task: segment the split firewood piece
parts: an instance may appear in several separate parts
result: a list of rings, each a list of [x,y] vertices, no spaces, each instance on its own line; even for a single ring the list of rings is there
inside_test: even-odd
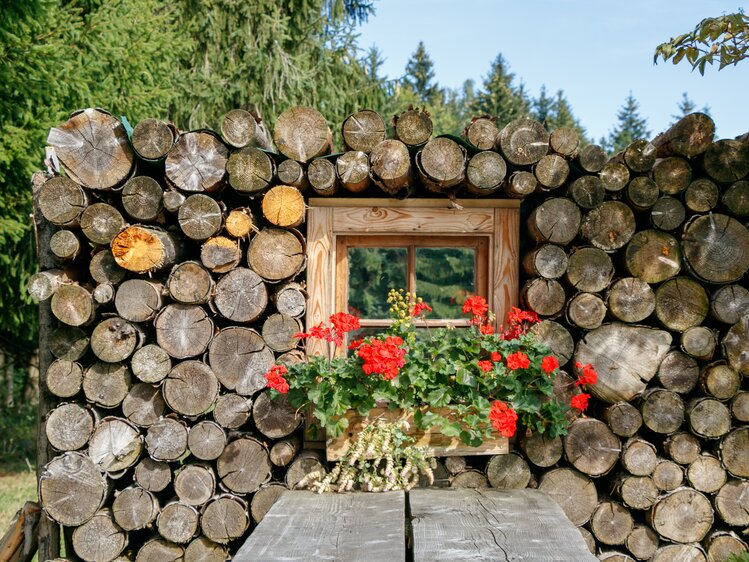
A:
[[[377,144],[386,138],[386,129],[384,121],[380,114],[371,110],[365,109],[348,116],[344,121],[342,125],[342,136],[347,150],[356,151],[360,151],[367,154],[371,152]]]
[[[242,109],[233,109],[223,116],[221,120],[220,127],[221,136],[226,143],[235,148],[242,148],[250,146],[256,146],[266,150],[273,150],[273,146],[270,139],[270,135],[262,119],[253,112]]]
[[[254,330],[247,328],[235,326],[231,326],[221,330],[214,338],[209,348],[208,361],[223,387],[232,390],[241,395],[249,396],[264,388],[267,382],[264,375],[274,363],[274,356],[272,352],[266,345],[262,337]]]
[[[173,358],[182,359],[201,355],[207,348],[213,336],[214,330],[214,324],[204,309],[196,305],[170,304],[163,308],[156,317],[155,322],[157,344]]]
[[[218,395],[219,387],[218,379],[209,366],[199,361],[187,360],[176,365],[165,379],[162,388],[164,399],[171,410],[186,417],[194,417],[205,413],[213,406]]]
[[[502,185],[507,173],[507,167],[505,162],[501,155],[493,151],[487,150],[478,153],[471,157],[466,166],[466,177],[465,182],[467,190],[478,195],[488,195],[497,191]]]
[[[344,153],[338,157],[335,164],[336,170],[336,175],[341,185],[348,191],[354,193],[358,193],[367,189],[371,184],[369,158],[368,154],[362,151],[356,151],[352,150]]]
[[[523,117],[512,121],[503,128],[499,136],[499,144],[503,155],[508,162],[518,166],[528,165],[536,163],[548,152],[550,136],[542,124],[531,118]]]
[[[225,227],[226,231],[231,237],[238,238],[248,238],[255,227],[255,220],[250,209],[248,208],[237,208],[230,211],[225,221]]]
[[[137,350],[133,355],[131,359],[131,369],[133,374],[142,381],[146,383],[155,384],[163,380],[171,370],[171,359],[167,352],[155,344],[149,344]]]
[[[276,166],[269,154],[257,148],[248,147],[235,151],[230,155],[226,166],[229,184],[237,192],[244,195],[253,195],[265,191],[272,183],[276,175]]]
[[[117,265],[129,271],[137,273],[147,273],[166,268],[177,262],[181,249],[181,245],[177,237],[172,233],[152,227],[137,225],[126,228],[116,235],[112,241],[112,254]]]
[[[210,273],[200,264],[194,261],[186,261],[174,266],[167,280],[167,287],[170,297],[179,303],[188,304],[203,304],[209,301],[213,294],[215,283]]]
[[[130,179],[125,185],[122,191],[122,205],[128,215],[137,221],[142,221],[147,222],[155,220],[161,213],[164,207],[163,200],[164,193],[162,188],[153,178],[146,176],[137,176]]]
[[[165,417],[149,427],[145,439],[145,445],[150,456],[153,460],[170,462],[178,460],[187,452],[187,444],[188,430],[185,422],[168,417]]]
[[[68,121],[51,129],[47,141],[53,148],[68,176],[82,186],[99,190],[108,190],[120,184],[130,175],[134,161],[134,155],[129,142],[127,133],[122,123],[109,113],[101,109],[90,108],[73,113]]]
[[[159,161],[164,159],[176,140],[178,132],[174,126],[168,123],[155,119],[146,119],[141,121],[133,128],[131,142],[136,153],[143,159],[147,161]]]
[[[482,151],[490,150],[494,148],[497,142],[499,134],[499,130],[496,124],[496,118],[492,118],[488,116],[473,118],[471,122],[466,127],[462,133],[463,138],[475,148]]]
[[[115,300],[115,307],[120,317],[133,322],[146,322],[153,319],[157,313],[163,306],[163,296],[165,292],[162,284],[141,279],[131,279],[122,283],[117,290]]]
[[[273,138],[276,146],[283,155],[291,159],[305,163],[312,159],[332,152],[332,133],[323,115],[314,108],[302,106],[297,106],[284,111],[276,120]]]
[[[403,142],[393,139],[389,139],[381,142],[374,148],[370,155],[370,165],[372,180],[377,186],[390,195],[395,195],[412,185],[414,181],[410,155],[407,147]]]
[[[291,278],[301,271],[305,263],[306,258],[304,241],[299,233],[295,231],[276,228],[265,228],[255,235],[250,244],[247,257],[248,265],[263,279],[272,283]]]
[[[138,486],[131,486],[115,494],[115,498],[112,504],[112,511],[115,522],[125,531],[133,531],[143,529],[149,526],[156,518],[160,509],[158,499],[150,491]]]
[[[60,456],[56,457],[45,466],[41,474],[39,485],[40,500],[47,515],[55,521],[66,526],[79,526],[91,519],[104,503],[108,490],[108,485],[105,477],[89,456],[78,452],[67,452]]]
[[[248,437],[240,437],[227,445],[216,464],[218,475],[224,486],[233,492],[240,494],[247,494],[255,492],[259,487],[270,479],[271,465],[267,448],[258,440]]]
[[[224,317],[235,322],[252,322],[259,318],[266,308],[268,301],[268,294],[266,286],[260,276],[251,269],[245,268],[235,268],[219,280],[214,291],[213,306]]]
[[[204,509],[201,518],[201,530],[207,539],[219,544],[226,544],[243,536],[250,524],[247,505],[241,498],[230,494],[223,494],[210,502]]]
[[[217,459],[223,451],[227,443],[227,438],[226,433],[222,427],[215,422],[208,420],[203,420],[190,427],[188,437],[188,448],[193,456],[201,460],[207,461]]]
[[[114,207],[105,203],[95,203],[87,207],[80,216],[80,227],[84,235],[92,242],[99,245],[109,245],[120,231],[125,225],[125,221],[119,211]]]
[[[433,124],[428,112],[424,109],[420,110],[409,107],[410,109],[393,118],[395,138],[409,147],[418,147],[422,146],[428,142],[433,132]]]
[[[285,396],[273,400],[270,396],[269,391],[265,391],[256,396],[253,406],[253,411],[252,415],[255,425],[260,433],[272,439],[279,439],[287,436],[294,432],[299,426],[303,419],[301,415],[288,401]]]
[[[124,419],[113,417],[106,417],[99,422],[93,432],[89,441],[88,454],[100,470],[104,471],[111,476],[133,466],[139,459],[143,446],[143,438],[139,430],[135,425]]]
[[[78,226],[81,215],[89,204],[88,196],[83,188],[67,177],[53,177],[44,183],[40,189],[38,197],[39,209],[45,219],[55,225],[70,228]]]
[[[424,186],[433,191],[440,193],[447,191],[463,182],[465,178],[467,155],[467,151],[456,142],[448,138],[441,137],[430,140],[417,154],[415,159],[417,171]]]
[[[226,273],[237,267],[241,261],[242,251],[238,241],[224,236],[217,236],[207,239],[201,247],[200,255],[202,264],[208,269],[215,273]]]
[[[263,215],[272,225],[284,228],[289,227],[298,227],[304,221],[306,210],[303,196],[299,190],[290,186],[280,185],[272,188],[264,195],[262,202]]]
[[[280,163],[277,168],[277,174],[278,180],[281,184],[293,186],[302,191],[306,190],[310,186],[303,165],[295,160],[289,159]]]
[[[156,527],[160,535],[168,541],[179,544],[187,544],[197,534],[200,516],[198,510],[192,506],[180,501],[173,501],[163,506],[156,520]]]
[[[88,521],[75,529],[72,533],[72,544],[76,555],[85,561],[114,560],[123,552],[128,543],[128,534],[115,522],[111,510],[107,508],[99,511]]]
[[[165,163],[165,175],[169,184],[182,191],[189,192],[209,192],[216,191],[225,184],[226,166],[228,158],[228,148],[214,134],[201,131],[182,134],[178,139],[167,155]]]

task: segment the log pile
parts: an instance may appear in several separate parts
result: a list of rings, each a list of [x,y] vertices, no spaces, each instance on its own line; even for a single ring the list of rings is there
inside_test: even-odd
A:
[[[215,132],[183,132],[158,120],[143,121],[129,134],[119,120],[102,110],[86,109],[50,132],[49,140],[64,173],[35,178],[35,209],[44,267],[28,286],[50,316],[43,343],[52,360],[43,366],[43,392],[57,404],[44,414],[42,430],[54,452],[39,481],[45,515],[65,527],[69,549],[85,560],[223,560],[232,554],[281,493],[324,465],[320,452],[303,449],[301,416],[286,404],[268,399],[263,375],[274,361],[301,361],[296,337],[305,317],[305,200],[307,196],[384,197],[485,196],[523,198],[526,216],[523,303],[545,319],[536,329],[570,372],[575,362],[594,363],[600,375],[590,417],[575,420],[566,438],[523,437],[512,454],[485,459],[450,457],[437,465],[435,485],[459,487],[539,487],[554,496],[595,552],[667,560],[674,549],[690,548],[715,558],[746,546],[737,533],[747,526],[749,403],[743,381],[749,370],[749,292],[745,287],[749,258],[749,145],[741,141],[713,141],[712,122],[699,113],[686,118],[651,143],[639,140],[610,160],[599,146],[580,147],[576,133],[566,128],[548,133],[541,124],[524,117],[501,128],[489,117],[474,118],[461,137],[434,137],[428,113],[411,108],[394,118],[392,139],[383,118],[369,109],[352,114],[341,126],[345,152],[333,155],[331,130],[317,110],[301,107],[282,113],[271,135],[257,115],[238,109],[226,115]],[[572,376],[563,372],[558,383],[560,396],[571,396]]]

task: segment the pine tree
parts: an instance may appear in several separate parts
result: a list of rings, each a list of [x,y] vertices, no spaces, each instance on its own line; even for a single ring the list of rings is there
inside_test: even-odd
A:
[[[549,130],[552,130],[565,127],[571,128],[576,130],[579,136],[581,145],[587,144],[590,142],[587,137],[587,132],[573,112],[568,100],[564,94],[563,90],[559,89],[557,92],[552,105],[551,115],[548,126]]]
[[[433,62],[427,52],[423,41],[419,41],[416,50],[408,61],[405,70],[404,83],[410,86],[422,103],[428,104],[434,102],[440,91],[434,80],[435,75]]]
[[[554,103],[554,99],[549,97],[546,92],[546,86],[542,85],[540,90],[539,97],[532,101],[532,111],[531,115],[537,120],[549,128],[547,121],[553,117]]]
[[[676,115],[672,115],[673,120],[677,121],[683,117],[695,111],[696,105],[688,96],[687,92],[683,92],[681,100],[678,103],[678,112]]]
[[[509,66],[502,55],[498,54],[492,63],[489,73],[484,80],[482,89],[477,95],[472,108],[472,113],[496,116],[500,127],[510,121],[528,113],[529,109],[529,103],[522,84],[517,87],[513,84],[515,75],[509,71]]]
[[[617,114],[618,122],[615,128],[609,134],[609,136],[606,140],[605,147],[611,152],[615,153],[627,147],[632,141],[640,139],[648,139],[651,134],[647,127],[647,119],[639,115],[639,105],[631,91]]]

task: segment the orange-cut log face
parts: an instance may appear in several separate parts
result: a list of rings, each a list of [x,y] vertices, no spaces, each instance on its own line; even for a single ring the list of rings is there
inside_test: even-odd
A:
[[[127,270],[139,273],[144,273],[158,269],[163,265],[165,249],[162,241],[153,232],[143,228],[135,226],[126,229],[116,236],[112,243],[112,253],[117,264]]]

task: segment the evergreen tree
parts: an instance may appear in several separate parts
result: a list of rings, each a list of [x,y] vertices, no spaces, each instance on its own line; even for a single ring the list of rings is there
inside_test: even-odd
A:
[[[532,111],[531,116],[549,128],[546,122],[553,117],[554,103],[554,99],[549,97],[546,92],[546,86],[542,85],[540,90],[539,97],[532,101]]]
[[[688,96],[687,92],[683,92],[681,100],[678,103],[678,114],[671,116],[676,121],[689,114],[695,111],[696,105]]]
[[[648,139],[651,134],[647,127],[647,119],[639,115],[639,105],[631,91],[617,114],[618,123],[610,133],[608,138],[604,146],[611,152],[615,153],[627,147],[632,141],[640,139]]]
[[[497,117],[498,123],[501,126],[514,119],[528,113],[529,109],[529,103],[522,84],[516,88],[514,84],[515,75],[509,71],[509,66],[502,55],[498,54],[491,65],[489,73],[484,80],[482,90],[477,94],[476,99],[472,107],[472,112],[478,114],[485,114]]]
[[[408,61],[405,70],[404,83],[410,86],[422,103],[428,104],[434,102],[440,91],[434,80],[435,75],[433,62],[426,50],[423,41],[419,41],[416,50]]]
[[[588,144],[587,133],[586,129],[582,126],[578,118],[574,116],[572,109],[562,89],[557,92],[552,104],[551,115],[547,125],[550,130],[566,127],[571,128],[576,130],[580,139],[581,145]]]

